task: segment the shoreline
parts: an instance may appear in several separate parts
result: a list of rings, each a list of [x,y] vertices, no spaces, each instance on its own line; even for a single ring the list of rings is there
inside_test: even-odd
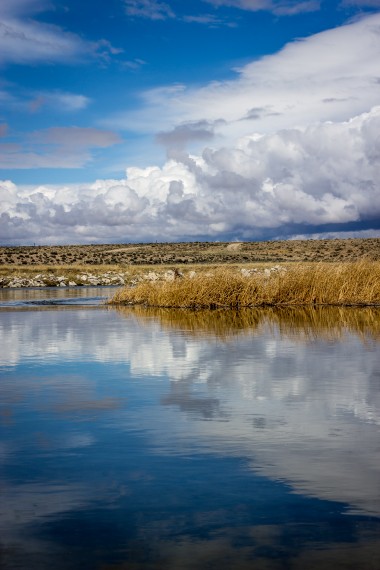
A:
[[[14,270],[15,275],[11,274],[0,276],[0,289],[15,288],[61,287],[102,286],[128,286],[132,287],[142,282],[173,281],[179,276],[191,276],[206,274],[218,270],[224,266],[207,266],[177,267],[170,266],[166,267],[151,266],[130,268],[118,271],[114,270],[102,271],[101,269],[92,271],[79,271],[74,268],[65,268],[61,267],[46,271],[35,271],[18,269]],[[258,264],[254,267],[248,266],[241,267],[232,265],[233,269],[247,276],[254,273],[268,275],[277,271],[286,270],[284,265],[271,266],[267,264]]]
[[[32,288],[55,287],[71,287],[94,286],[122,286],[126,284],[127,276],[127,272],[109,272],[97,274],[90,272],[82,272],[75,275],[69,268],[66,272],[61,270],[57,271],[56,274],[49,272],[40,272],[35,275],[31,276],[21,271],[16,275],[7,275],[0,277],[0,289]]]
[[[115,286],[115,294],[106,304],[116,306],[142,306],[150,308],[211,309],[236,309],[270,307],[321,307],[325,306],[348,307],[380,307],[380,262],[362,260],[354,262],[277,264],[211,265],[168,267],[149,266],[114,269],[94,268],[90,271],[75,266],[51,268],[47,271],[13,268],[16,275],[3,275],[0,279],[0,289],[58,287]]]

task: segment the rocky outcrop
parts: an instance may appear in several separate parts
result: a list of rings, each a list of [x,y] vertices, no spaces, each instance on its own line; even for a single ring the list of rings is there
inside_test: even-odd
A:
[[[128,285],[133,286],[143,281],[153,282],[160,281],[164,281],[168,282],[183,278],[185,275],[191,279],[200,273],[210,276],[212,272],[197,271],[192,270],[184,274],[176,268],[163,271],[155,271],[151,270],[139,273],[121,272],[113,272],[111,271],[103,273],[83,272],[76,274],[69,271],[65,274],[57,275],[51,272],[37,274],[32,276],[28,275],[8,276],[0,277],[0,288],[47,287],[102,286],[119,286]],[[269,277],[273,274],[287,271],[283,266],[277,265],[270,268],[242,268],[239,270],[242,276],[249,277],[256,274]]]
[[[286,268],[282,266],[278,265],[277,265],[270,268],[261,269],[253,268],[249,269],[243,268],[240,271],[243,277],[249,277],[255,274],[260,274],[269,277],[273,274],[278,273],[282,273],[286,272]]]
[[[66,275],[56,275],[52,273],[44,273],[32,276],[24,276],[26,275],[4,277],[0,278],[0,288],[42,287],[63,287],[86,286],[104,286],[109,285],[121,286],[126,283],[127,273],[121,273],[109,272],[101,274],[94,274],[90,272],[84,272],[76,275],[69,273]]]

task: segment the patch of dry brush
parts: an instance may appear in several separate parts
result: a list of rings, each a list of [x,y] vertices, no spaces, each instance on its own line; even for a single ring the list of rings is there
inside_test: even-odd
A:
[[[247,277],[226,267],[216,270],[211,274],[200,274],[193,277],[186,277],[169,282],[143,282],[132,288],[126,287],[118,291],[110,302],[112,304],[139,304],[152,307],[185,308],[197,309],[230,307],[235,308],[262,306],[303,305],[380,305],[380,262],[364,260],[359,262],[302,264],[291,265],[285,272],[274,273],[269,276],[262,274],[254,274]]]
[[[264,262],[272,263],[338,261],[356,261],[365,258],[380,261],[380,238],[356,238],[354,239],[305,240],[272,241],[264,242],[199,242],[165,243],[115,244],[49,246],[24,246],[0,247],[0,264],[25,266],[42,265],[47,266],[81,264],[96,266],[107,265],[158,265],[225,264],[235,263],[242,264]]]

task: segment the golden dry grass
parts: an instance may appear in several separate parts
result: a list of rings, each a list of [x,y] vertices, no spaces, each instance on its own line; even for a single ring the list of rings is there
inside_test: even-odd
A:
[[[200,274],[192,278],[186,277],[169,282],[143,282],[132,288],[126,287],[118,291],[109,303],[116,304],[140,304],[153,307],[184,308],[200,309],[209,308],[213,309],[226,307],[233,308],[260,306],[305,305],[380,305],[380,262],[363,260],[358,262],[336,263],[296,264],[289,267],[286,272],[277,272],[270,275],[256,274],[246,277],[226,267],[217,269],[211,274]]]

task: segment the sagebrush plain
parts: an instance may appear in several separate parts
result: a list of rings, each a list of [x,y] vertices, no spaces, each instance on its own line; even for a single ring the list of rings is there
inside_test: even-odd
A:
[[[168,265],[215,264],[236,263],[240,264],[264,262],[275,263],[283,262],[326,261],[352,261],[362,259],[380,260],[380,238],[358,239],[300,240],[249,242],[199,242],[120,244],[82,245],[0,247],[0,264],[4,266],[29,268],[46,266],[87,265],[93,266],[144,265]]]

